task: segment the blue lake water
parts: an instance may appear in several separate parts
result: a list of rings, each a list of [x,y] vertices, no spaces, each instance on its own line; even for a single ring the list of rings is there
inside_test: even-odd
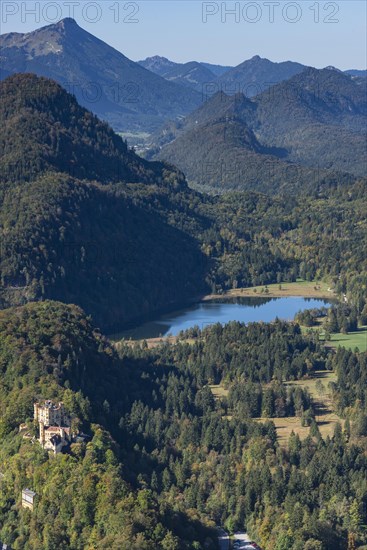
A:
[[[177,335],[180,331],[188,329],[196,325],[201,329],[207,326],[218,322],[224,324],[234,320],[245,323],[262,321],[269,322],[277,318],[284,320],[293,320],[295,316],[300,310],[327,307],[331,304],[326,300],[297,297],[277,298],[254,298],[241,298],[230,300],[220,300],[200,302],[190,307],[163,315],[154,320],[145,323],[135,328],[123,332],[118,335],[119,338],[134,339],[152,338],[169,335]]]

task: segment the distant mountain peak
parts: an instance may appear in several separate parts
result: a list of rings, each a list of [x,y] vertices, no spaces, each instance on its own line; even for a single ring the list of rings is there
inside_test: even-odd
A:
[[[328,70],[330,70],[335,71],[341,73],[342,71],[334,66],[330,65],[328,66],[327,66],[323,69]]]
[[[54,32],[59,35],[64,35],[71,32],[76,33],[85,31],[78,24],[73,18],[68,17],[63,19],[62,19],[56,23],[51,24],[40,28],[33,32],[25,34],[24,36],[42,35],[46,32],[51,33],[49,32]]]
[[[88,33],[83,28],[79,26],[75,19],[71,18],[72,17],[67,17],[54,24],[49,26],[49,30],[54,31],[63,36],[72,34],[77,36],[81,33]]]
[[[312,67],[306,67],[302,72],[294,76],[300,78],[301,80],[305,78],[313,77],[318,79],[322,79],[326,77],[338,79],[344,79],[345,81],[350,80],[349,75],[332,66],[328,66],[324,68],[319,69]]]
[[[1,36],[3,49],[5,46],[14,47],[21,46],[21,49],[26,56],[27,61],[51,54],[63,54],[64,47],[68,40],[72,41],[78,40],[80,33],[89,34],[78,25],[74,19],[70,18],[65,18],[56,23],[45,26],[28,33],[10,33]]]
[[[173,63],[169,59],[163,56],[155,55],[154,56],[148,57],[147,56],[146,61],[150,60],[151,61],[159,61]]]
[[[72,18],[70,17],[68,17],[61,20],[53,26],[58,27],[63,29],[72,28],[80,28],[76,21]]]
[[[165,57],[157,55],[155,55],[139,61],[138,62],[141,66],[161,76],[165,76],[166,72],[178,66],[178,64]]]
[[[55,23],[25,34],[5,34],[0,36],[1,64],[3,69],[9,73],[35,73],[55,80],[74,93],[81,103],[112,124],[116,129],[125,131],[155,130],[163,124],[168,118],[172,119],[187,114],[201,103],[201,94],[193,90],[184,88],[148,72],[125,56],[120,52],[83,28],[73,18],[66,18]]]

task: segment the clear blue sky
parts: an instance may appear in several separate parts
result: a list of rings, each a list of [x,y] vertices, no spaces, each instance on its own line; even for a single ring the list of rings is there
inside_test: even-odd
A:
[[[296,3],[285,0],[243,2],[203,2],[199,0],[149,0],[133,2],[126,1],[104,0],[98,2],[62,0],[52,1],[44,0],[24,2],[1,0],[1,33],[12,32],[28,32],[72,14],[80,26],[91,32],[134,60],[158,54],[180,62],[196,60],[233,66],[257,54],[275,61],[292,60],[320,68],[331,64],[342,69],[355,68],[366,69],[366,4],[365,0],[319,1],[300,0]],[[36,8],[36,15],[26,12]]]

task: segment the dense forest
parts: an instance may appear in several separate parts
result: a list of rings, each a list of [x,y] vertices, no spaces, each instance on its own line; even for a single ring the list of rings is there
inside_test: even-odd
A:
[[[159,503],[157,496],[147,485],[133,482],[120,447],[107,430],[109,425],[114,426],[113,415],[122,411],[128,398],[130,370],[123,365],[110,345],[91,325],[89,321],[78,308],[57,303],[45,302],[2,312],[0,316],[0,358],[1,367],[0,390],[0,472],[0,539],[9,542],[13,548],[40,549],[83,548],[103,545],[109,548],[126,548],[146,549],[154,547],[165,549],[200,547],[198,540],[207,541],[214,547],[213,530],[166,503]],[[73,419],[73,425],[88,432],[90,439],[87,444],[73,444],[69,455],[59,455],[52,461],[40,446],[17,435],[19,423],[32,418],[34,400],[46,396],[53,399],[62,399]],[[31,518],[29,511],[19,508],[20,492],[24,484],[31,485],[39,496],[37,514]],[[109,406],[107,399],[114,405]]]
[[[77,307],[44,301],[0,313],[1,410],[0,449],[0,537],[15,548],[78,549],[104,544],[110,548],[216,548],[215,525],[222,524],[229,530],[247,529],[265,550],[289,548],[334,550],[365,541],[366,462],[367,420],[365,380],[367,364],[367,354],[340,350],[336,355],[326,350],[314,334],[302,335],[299,326],[278,321],[273,324],[217,325],[198,332],[194,341],[182,333],[177,344],[150,349],[143,345],[124,345],[117,353]],[[44,398],[63,399],[74,425],[91,436],[88,442],[72,444],[69,454],[50,457],[37,445],[17,435],[20,422],[31,422],[34,399]],[[308,392],[287,387],[285,382],[309,376],[317,369],[334,369],[339,376],[333,386],[334,400],[341,416],[349,416],[344,428],[337,424],[333,435],[323,440],[314,419]],[[304,440],[291,433],[287,448],[279,445],[271,417],[275,415],[303,417],[311,432]],[[37,492],[36,514],[19,507],[20,492],[25,484]],[[225,383],[229,389],[228,399],[215,400],[209,385],[215,382]],[[263,423],[252,419],[261,412]]]
[[[356,79],[332,68],[320,69],[306,68],[302,72],[276,84],[249,100],[245,90],[235,86],[229,88],[227,96],[223,87],[186,118],[169,124],[159,133],[152,138],[152,145],[147,152],[149,158],[164,159],[174,164],[184,172],[191,186],[210,192],[222,193],[232,190],[251,190],[277,195],[280,190],[289,194],[305,193],[329,185],[333,180],[346,183],[352,181],[354,176],[364,177],[366,173],[366,161],[365,134],[367,109],[366,96],[366,80]]]
[[[322,319],[326,333],[353,331],[367,320],[366,215],[367,181],[332,181],[321,189],[296,196],[268,195],[250,192],[207,196],[189,188],[182,173],[169,165],[141,160],[108,126],[83,109],[56,83],[30,75],[16,75],[0,83],[2,125],[0,198],[0,540],[18,550],[81,550],[85,548],[188,550],[217,550],[217,525],[230,531],[245,530],[266,550],[352,550],[367,542],[367,433],[366,352],[329,348],[311,328]],[[295,281],[298,276],[313,282],[324,278],[342,299],[328,309],[300,313],[296,322],[215,325],[204,330],[194,327],[171,344],[167,342],[150,349],[146,343],[112,345],[96,326],[113,333],[120,327],[210,292],[218,294],[240,287]],[[84,442],[73,443],[68,452],[50,457],[35,440],[23,438],[18,427],[25,422],[34,436],[33,402],[43,399],[62,400],[72,420],[72,429],[87,434]],[[332,407],[340,420],[325,438],[320,434],[315,401],[303,383],[321,372],[335,375],[328,387]],[[287,442],[280,444],[275,421],[297,418],[307,433],[304,438],[291,431]],[[30,486],[37,494],[34,513],[21,507],[21,490]],[[216,396],[212,386],[224,388],[223,396]]]
[[[366,180],[347,185],[335,182],[321,191],[298,197],[269,196],[257,193],[235,193],[212,198],[189,189],[182,173],[162,163],[150,163],[140,158],[106,125],[78,105],[75,99],[54,82],[31,75],[15,75],[0,83],[2,121],[4,129],[0,160],[2,171],[0,221],[1,248],[0,267],[1,282],[0,301],[3,307],[20,305],[32,300],[53,299],[80,305],[104,330],[115,332],[125,324],[185,302],[207,292],[222,292],[231,288],[294,280],[299,276],[308,280],[329,276],[339,292],[350,293],[360,315],[366,303],[366,259],[363,251],[366,246],[366,221],[364,212],[367,190]]]
[[[80,179],[96,180],[101,183],[122,181],[139,182],[162,181],[166,172],[180,173],[173,168],[168,169],[162,162],[150,163],[138,157],[112,129],[90,112],[80,106],[73,95],[69,94],[54,81],[31,74],[17,74],[2,81],[0,88],[0,98],[1,102],[0,119],[2,125],[1,146],[1,181],[32,181],[41,173],[49,171],[63,172]]]

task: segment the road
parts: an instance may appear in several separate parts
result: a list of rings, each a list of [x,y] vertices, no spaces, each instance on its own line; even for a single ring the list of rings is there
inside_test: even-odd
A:
[[[239,543],[238,550],[248,550],[255,547],[248,545],[251,539],[248,534],[244,532],[236,532],[233,537],[233,543]],[[220,550],[230,550],[230,538],[228,533],[222,528],[218,527],[218,538]]]
[[[218,531],[218,538],[219,542],[220,550],[229,550],[229,547],[230,541],[228,533],[225,532],[224,529],[219,528]]]
[[[250,542],[251,539],[250,538],[248,534],[243,532],[236,532],[234,535],[234,539],[235,541],[246,542]]]

